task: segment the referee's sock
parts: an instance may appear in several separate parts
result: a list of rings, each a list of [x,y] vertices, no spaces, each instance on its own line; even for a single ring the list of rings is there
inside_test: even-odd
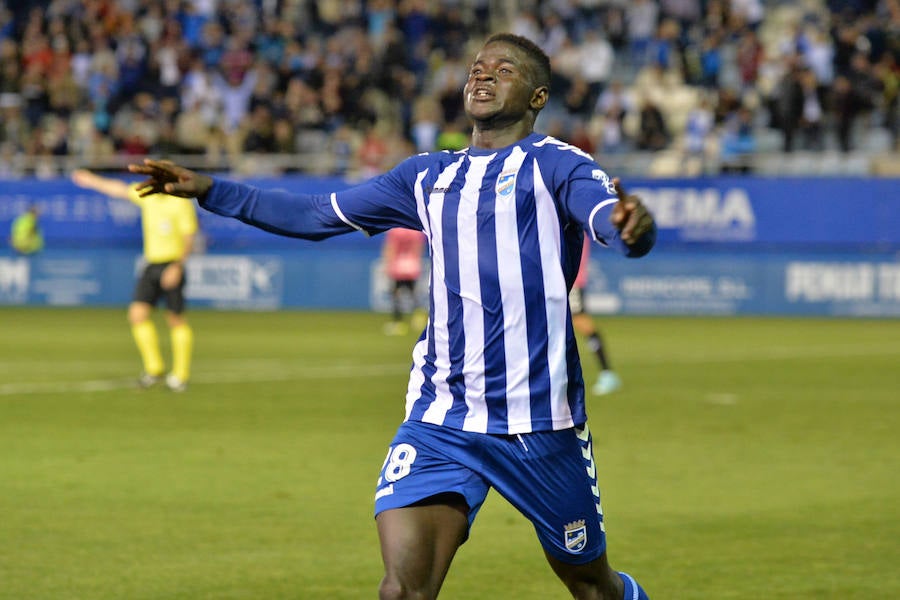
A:
[[[624,585],[624,591],[623,600],[649,600],[648,596],[641,586],[637,583],[635,579],[626,573],[622,572],[618,572]]]
[[[172,374],[183,382],[187,382],[190,377],[190,372],[193,343],[193,332],[191,327],[186,323],[182,323],[172,328],[170,332],[173,359]]]
[[[157,331],[153,321],[147,320],[131,325],[132,334],[140,354],[142,361],[144,372],[152,376],[158,376],[163,374],[165,368],[159,345]]]

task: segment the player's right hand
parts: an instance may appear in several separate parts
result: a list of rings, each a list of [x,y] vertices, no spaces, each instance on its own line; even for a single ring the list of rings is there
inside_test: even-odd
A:
[[[137,185],[137,191],[141,197],[156,193],[166,193],[172,195],[189,198],[203,198],[213,185],[213,181],[211,177],[187,169],[167,160],[161,160],[145,159],[143,164],[129,164],[128,170],[133,173],[146,175],[150,178]]]

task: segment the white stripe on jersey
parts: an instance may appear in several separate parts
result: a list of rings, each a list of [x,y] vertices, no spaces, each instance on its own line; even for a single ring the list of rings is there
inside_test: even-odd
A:
[[[421,388],[425,381],[423,368],[425,364],[425,355],[427,352],[429,341],[428,334],[415,344],[412,354],[413,366],[410,371],[405,407],[406,415],[404,420],[408,420],[413,409],[417,401],[421,395]]]
[[[567,400],[568,376],[566,354],[566,331],[568,316],[568,297],[565,280],[560,263],[561,245],[559,221],[552,195],[547,189],[538,165],[538,161],[534,159],[534,189],[541,254],[541,261],[546,305],[548,350],[547,348],[550,382],[550,398],[553,424],[571,423],[572,416]]]
[[[412,352],[413,364],[410,374],[406,398],[406,419],[407,421],[416,402],[419,398],[421,387],[425,381],[423,369],[425,362],[425,357],[430,339],[427,329],[426,334],[414,347]],[[418,172],[414,188],[418,215],[422,224],[429,242],[431,238],[431,229],[425,206],[424,193],[421,184],[423,178],[427,175],[427,171]]]
[[[417,176],[414,187],[414,191],[417,209],[417,213],[422,224],[427,238],[430,239],[431,235],[431,229],[427,214],[427,210],[425,204],[424,192],[422,188],[422,181],[429,171],[425,170],[417,174]]]
[[[442,221],[445,194],[441,192],[435,192],[430,195],[428,210],[430,220],[431,242],[433,256],[432,265],[433,273],[432,277],[433,323],[435,354],[434,362],[435,372],[430,380],[435,388],[435,399],[424,413],[422,421],[437,424],[441,424],[452,405],[453,398],[447,383],[451,365],[449,355],[449,330],[447,326],[449,312],[447,300],[446,275],[443,269],[445,264]],[[461,155],[459,160],[449,166],[440,174],[435,183],[437,189],[448,189],[466,157]],[[409,388],[408,394],[419,394],[419,390]]]
[[[462,192],[457,220],[458,236],[460,240],[473,240],[470,244],[460,244],[459,278],[465,336],[465,354],[463,370],[467,411],[463,427],[467,431],[487,432],[488,414],[485,406],[484,347],[484,316],[478,264],[477,224],[477,211],[479,199],[479,190],[488,165],[495,155],[485,156],[472,156]]]
[[[343,222],[357,230],[364,233],[368,236],[370,234],[361,227],[348,219],[341,210],[337,203],[336,193],[332,193],[330,196],[330,202],[332,207],[336,214]]]
[[[599,210],[611,204],[618,202],[618,199],[607,199],[596,205],[591,212],[588,221],[588,225],[591,231],[591,236],[595,242],[599,243],[604,246],[608,246],[607,243],[599,238],[593,225],[593,221],[595,216]]]
[[[528,340],[527,331],[524,283],[521,262],[516,202],[518,195],[513,193],[504,197],[498,194],[495,198],[495,227],[498,273],[503,308],[506,370],[507,420],[510,431],[521,433],[531,431],[529,345],[521,342]],[[505,161],[501,173],[518,172],[527,154],[517,145]]]

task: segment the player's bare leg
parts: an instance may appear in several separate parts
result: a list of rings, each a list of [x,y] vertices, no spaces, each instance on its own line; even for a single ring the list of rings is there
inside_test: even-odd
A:
[[[136,301],[129,304],[127,316],[130,324],[135,325],[140,323],[149,319],[151,315],[153,307],[149,303]]]
[[[574,597],[579,600],[619,600],[623,599],[624,587],[622,581],[617,573],[610,567],[605,553],[595,560],[581,565],[572,565],[563,563],[557,559],[545,553],[547,559],[553,570],[566,586]]]
[[[376,519],[385,573],[379,589],[379,600],[433,600],[437,596],[455,553],[465,539],[468,526],[468,507],[460,495],[446,494],[431,499],[421,504],[403,508],[387,510],[378,514]]]

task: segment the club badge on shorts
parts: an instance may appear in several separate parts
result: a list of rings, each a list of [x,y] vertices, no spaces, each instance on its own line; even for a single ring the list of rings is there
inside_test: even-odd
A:
[[[585,548],[587,540],[587,534],[585,520],[578,520],[564,525],[564,542],[566,547],[569,552],[576,553],[580,552]]]

